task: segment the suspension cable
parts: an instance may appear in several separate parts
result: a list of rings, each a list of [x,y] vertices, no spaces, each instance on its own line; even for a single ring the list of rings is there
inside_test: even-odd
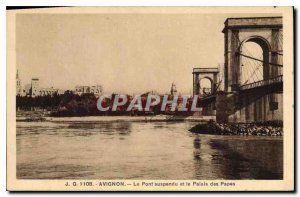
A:
[[[238,52],[235,52],[240,55],[251,59],[254,60],[264,63],[265,63],[265,61],[252,57]],[[267,63],[273,66],[283,67],[283,65],[269,62],[266,62]]]

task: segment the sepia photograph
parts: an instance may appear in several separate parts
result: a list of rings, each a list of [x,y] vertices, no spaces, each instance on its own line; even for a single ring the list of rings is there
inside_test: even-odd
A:
[[[294,90],[293,7],[55,7],[27,9],[7,9],[7,160],[8,191],[209,191],[294,191]]]

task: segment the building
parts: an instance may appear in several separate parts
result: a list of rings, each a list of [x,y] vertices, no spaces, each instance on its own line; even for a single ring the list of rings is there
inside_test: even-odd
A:
[[[98,85],[94,86],[75,86],[75,94],[80,95],[88,93],[92,93],[97,96],[98,96],[102,95],[103,91],[103,89],[101,85]]]
[[[75,86],[75,92],[74,90],[75,94],[80,95],[84,94],[85,93],[89,93],[89,86]]]
[[[26,96],[26,92],[25,88],[21,85],[21,80],[18,73],[18,69],[17,71],[16,78],[16,95],[19,96]]]
[[[52,96],[56,94],[59,95],[64,93],[64,91],[59,89],[55,89],[52,87],[50,88],[40,88],[39,91],[39,95],[41,96],[45,96],[50,95]]]
[[[31,84],[26,84],[24,90],[25,88],[25,95],[23,96],[30,96],[31,86]]]
[[[32,78],[31,83],[32,84],[27,84],[24,86],[21,85],[21,79],[20,79],[18,71],[17,70],[16,79],[16,95],[19,96],[30,96],[28,97],[45,96],[50,95],[52,96],[56,94],[61,95],[59,94],[64,94],[65,91],[58,89],[52,88],[54,87],[48,88],[44,88],[40,87],[39,78]]]
[[[39,83],[39,79],[37,78],[33,78],[31,82],[30,92],[30,96],[32,97],[41,96],[54,96],[55,94],[60,95],[58,94],[62,94],[65,92],[62,90],[53,88],[53,87],[48,88],[44,88],[40,87]]]
[[[39,79],[37,78],[32,78],[31,82],[30,95],[31,97],[35,97],[40,95],[39,88]]]
[[[91,86],[90,89],[90,93],[94,93],[94,94],[99,96],[100,95],[104,92],[103,91],[102,86],[98,85],[94,86]]]

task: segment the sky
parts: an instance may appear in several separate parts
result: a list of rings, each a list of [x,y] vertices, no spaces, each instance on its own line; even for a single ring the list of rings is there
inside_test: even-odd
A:
[[[189,95],[192,91],[192,69],[196,67],[217,67],[224,63],[224,36],[222,32],[226,18],[238,15],[218,14],[18,14],[16,21],[16,44],[17,66],[22,85],[30,83],[31,78],[39,78],[41,87],[53,87],[63,89],[73,89],[77,85],[102,85],[105,93],[116,93],[139,94],[152,90],[162,93],[170,92],[171,85],[174,81],[178,92]],[[248,14],[240,14],[238,16],[252,16]]]

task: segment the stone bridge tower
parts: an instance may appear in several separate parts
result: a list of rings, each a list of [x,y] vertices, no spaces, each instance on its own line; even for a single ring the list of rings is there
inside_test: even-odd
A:
[[[257,44],[262,48],[263,52],[264,69],[263,70],[263,78],[267,79],[271,78],[277,74],[276,67],[271,67],[268,63],[270,62],[276,64],[278,64],[279,55],[282,53],[282,45],[279,44],[280,34],[282,35],[282,17],[253,17],[249,18],[229,18],[224,22],[225,26],[223,30],[225,42],[225,66],[224,70],[225,84],[225,91],[229,92],[238,90],[238,89],[241,84],[241,66],[240,61],[241,47],[244,43],[249,42],[253,42]]]
[[[217,68],[194,68],[193,71],[193,95],[200,95],[201,84],[200,83],[202,79],[207,79],[210,81],[211,85],[211,94],[214,94],[217,88],[218,81],[218,77],[219,69]]]
[[[282,39],[283,30],[282,17],[252,17],[250,18],[228,18],[224,24],[225,26],[222,32],[224,33],[225,60],[224,69],[224,92],[217,95],[216,99],[217,117],[217,121],[222,122],[232,121],[237,122],[267,121],[272,120],[282,120],[282,102],[283,98],[282,93],[282,86],[283,48]],[[258,62],[262,66],[261,79],[257,79],[248,84],[242,81],[242,70],[246,68],[241,63],[242,58],[247,58],[247,61],[254,61]],[[245,54],[245,43],[250,42],[257,44],[261,48],[262,54],[262,58],[255,58]],[[249,79],[254,79],[251,74]]]

